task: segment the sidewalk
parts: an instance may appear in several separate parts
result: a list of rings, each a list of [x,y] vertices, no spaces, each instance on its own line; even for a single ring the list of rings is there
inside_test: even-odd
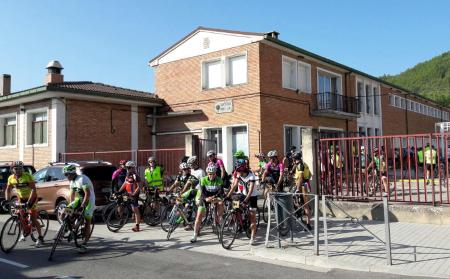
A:
[[[173,233],[170,240],[166,241],[166,234],[159,226],[155,227],[142,226],[143,231],[138,233],[130,231],[133,224],[129,223],[118,233],[109,232],[104,224],[96,223],[92,241],[94,247],[96,239],[103,238],[126,242],[143,241],[148,241],[149,247],[155,246],[168,249],[183,249],[203,253],[265,262],[292,267],[296,267],[322,271],[335,268],[371,272],[378,272],[405,275],[431,277],[450,278],[450,226],[403,223],[391,223],[391,237],[393,266],[387,266],[385,246],[360,226],[352,223],[348,220],[332,220],[328,221],[328,259],[326,254],[322,230],[320,234],[320,256],[313,256],[314,242],[313,237],[303,232],[295,234],[294,243],[290,243],[289,237],[282,241],[283,248],[266,248],[264,244],[266,227],[263,223],[258,231],[257,246],[248,246],[248,240],[244,234],[236,240],[231,250],[223,249],[210,228],[206,228],[196,244],[189,243],[192,233],[179,228]],[[384,240],[384,224],[371,221],[362,224],[380,238]],[[279,247],[275,237],[270,237],[270,247]],[[52,221],[50,228],[56,230],[58,226],[57,222]],[[0,215],[0,220],[5,221],[8,215]],[[50,239],[53,235],[47,235],[46,239]]]

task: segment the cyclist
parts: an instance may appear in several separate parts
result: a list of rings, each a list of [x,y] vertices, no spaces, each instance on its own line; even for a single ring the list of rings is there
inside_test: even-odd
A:
[[[269,162],[265,165],[265,170],[262,176],[262,181],[267,181],[272,184],[277,186],[277,190],[281,193],[282,189],[284,173],[284,167],[283,163],[280,162],[278,158],[278,154],[276,150],[273,150],[268,152],[267,157],[269,158]],[[264,191],[264,197],[266,197],[268,191],[267,187]]]
[[[85,228],[84,232],[85,234],[84,241],[80,247],[80,252],[84,253],[87,249],[86,245],[89,240],[91,231],[90,228],[92,218],[95,206],[95,194],[93,185],[90,179],[85,175],[81,174],[77,174],[75,165],[69,164],[63,168],[63,172],[70,182],[70,203],[67,208],[75,209],[79,208],[83,210],[83,215],[85,219]]]
[[[298,193],[302,193],[304,204],[305,206],[303,207],[307,217],[307,222],[306,227],[307,225],[308,230],[312,231],[311,222],[311,212],[310,208],[308,204],[308,193],[310,189],[310,185],[311,173],[308,165],[303,161],[301,152],[297,152],[292,155],[294,161],[295,171],[295,175],[294,177],[296,185],[297,190],[295,191]]]
[[[141,219],[138,201],[140,190],[139,183],[135,180],[135,176],[133,173],[129,173],[127,176],[125,181],[117,193],[121,193],[126,192],[126,193],[131,199],[131,208],[135,215],[135,227],[132,228],[132,231],[137,232],[141,231],[140,230],[139,226]],[[122,206],[119,206],[118,211],[120,216],[121,215],[122,215],[123,210]]]
[[[294,163],[294,161],[292,157],[295,152],[296,154],[296,148],[295,146],[291,146],[283,159],[283,164],[287,170],[288,174],[291,175],[295,172]]]
[[[181,195],[190,189],[194,188],[198,185],[199,181],[195,176],[191,174],[191,170],[187,163],[183,162],[179,165],[179,168],[182,173],[181,175],[178,175],[175,181],[171,187],[169,188],[168,192],[171,192],[178,188],[178,191]]]
[[[227,196],[228,199],[236,189],[240,195],[240,199],[244,204],[249,204],[250,226],[251,232],[250,245],[254,245],[255,241],[254,242],[257,227],[256,224],[257,197],[258,193],[255,184],[256,178],[253,173],[249,169],[246,160],[238,160],[236,167],[237,176],[236,179],[233,179],[233,185]]]
[[[380,154],[379,148],[375,147],[374,146],[373,153],[373,158],[372,162],[368,165],[367,170],[367,174],[365,175],[368,175],[370,169],[374,167],[375,167],[375,175],[381,175],[381,182],[386,193],[390,194],[389,190],[389,186],[387,176],[386,161],[384,155],[385,154]],[[373,195],[376,190],[376,187],[373,188]]]
[[[435,174],[436,174],[437,166],[436,164],[437,160],[437,152],[433,144],[430,149],[430,145],[431,144],[427,143],[424,153],[424,157],[426,166],[426,176],[426,185],[429,185],[430,183],[432,169]]]
[[[152,156],[153,157],[149,157],[148,162],[148,167],[146,168],[144,173],[146,185],[150,188],[157,189],[160,191],[164,190],[163,182],[163,178],[164,168],[161,166],[157,164],[156,158]]]
[[[233,156],[235,158],[236,162],[235,166],[233,169],[232,176],[233,182],[233,184],[236,179],[238,174],[238,172],[236,171],[238,163],[241,164],[246,164],[249,169],[249,159],[242,150],[237,150]]]
[[[217,175],[217,169],[215,165],[211,165],[206,168],[207,176],[203,178],[200,182],[200,186],[196,194],[196,201],[198,208],[195,224],[194,232],[193,237],[191,240],[192,244],[197,241],[197,237],[200,231],[201,224],[206,211],[206,207],[214,198],[218,198],[223,197],[223,182],[221,178]],[[220,224],[222,217],[224,209],[223,206],[223,202],[219,201],[216,205],[218,215]]]
[[[197,156],[191,156],[187,161],[188,166],[191,168],[191,174],[195,176],[199,182],[206,174],[205,172],[202,168],[201,169],[199,165]]]
[[[218,158],[216,152],[213,150],[209,150],[207,153],[208,161],[209,159],[208,166],[215,166],[217,171],[217,176],[221,178],[224,183],[224,187],[227,188],[228,188],[229,184],[229,182],[227,178],[228,176],[224,166],[224,164],[222,160]]]
[[[112,178],[112,193],[116,192],[123,184],[124,183],[127,176],[127,171],[125,167],[126,161],[127,160],[120,160],[119,164],[119,168],[113,173]]]
[[[39,235],[38,239],[35,244],[36,247],[40,247],[44,241],[42,236],[41,227],[37,219],[38,212],[37,211],[37,195],[34,178],[30,173],[24,171],[23,166],[23,162],[17,161],[12,164],[12,170],[13,174],[8,177],[7,183],[5,191],[5,197],[6,201],[10,201],[10,192],[12,188],[15,188],[20,203],[27,203],[31,220],[33,225],[37,230]],[[25,241],[27,235],[22,234],[19,241]]]
[[[256,152],[255,157],[259,159],[258,160],[257,168],[255,172],[255,174],[259,177],[261,177],[265,170],[265,165],[266,167],[267,162],[265,158],[265,154],[263,153],[257,153]]]

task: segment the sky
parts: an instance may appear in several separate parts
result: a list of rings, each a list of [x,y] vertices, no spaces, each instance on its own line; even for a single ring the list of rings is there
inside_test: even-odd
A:
[[[397,74],[416,64],[450,50],[450,1],[442,0],[424,1],[408,0],[358,0],[322,1],[318,0],[264,1],[199,1],[77,0],[58,1],[54,0],[0,0],[0,73],[12,74],[12,92],[43,85],[47,63],[51,60],[59,60],[64,68],[63,73],[66,81],[94,81],[139,90],[154,92],[153,70],[147,62],[199,26],[254,32],[266,32],[275,30],[280,33],[279,39],[372,75]]]

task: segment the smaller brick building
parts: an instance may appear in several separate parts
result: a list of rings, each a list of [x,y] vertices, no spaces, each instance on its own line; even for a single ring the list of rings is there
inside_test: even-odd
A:
[[[0,161],[22,160],[39,168],[49,162],[58,161],[60,153],[148,149],[152,148],[152,122],[147,116],[155,112],[156,108],[162,105],[163,101],[153,94],[104,84],[86,81],[66,82],[61,72],[63,68],[58,61],[51,61],[47,67],[48,71],[45,84],[41,86],[14,93],[10,92],[11,79],[10,75],[2,75],[0,102]]]

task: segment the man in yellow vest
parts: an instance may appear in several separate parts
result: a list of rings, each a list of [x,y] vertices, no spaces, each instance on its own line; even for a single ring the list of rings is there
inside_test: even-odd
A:
[[[435,171],[437,167],[436,161],[437,157],[437,152],[433,145],[430,149],[430,144],[427,144],[424,153],[426,168],[426,182],[427,186],[430,182],[431,174],[432,169],[434,171]]]
[[[164,189],[163,180],[163,176],[164,168],[161,166],[157,164],[156,159],[155,157],[149,157],[148,162],[148,166],[145,170],[144,174],[146,183],[149,188],[157,189],[161,191],[165,190]]]

